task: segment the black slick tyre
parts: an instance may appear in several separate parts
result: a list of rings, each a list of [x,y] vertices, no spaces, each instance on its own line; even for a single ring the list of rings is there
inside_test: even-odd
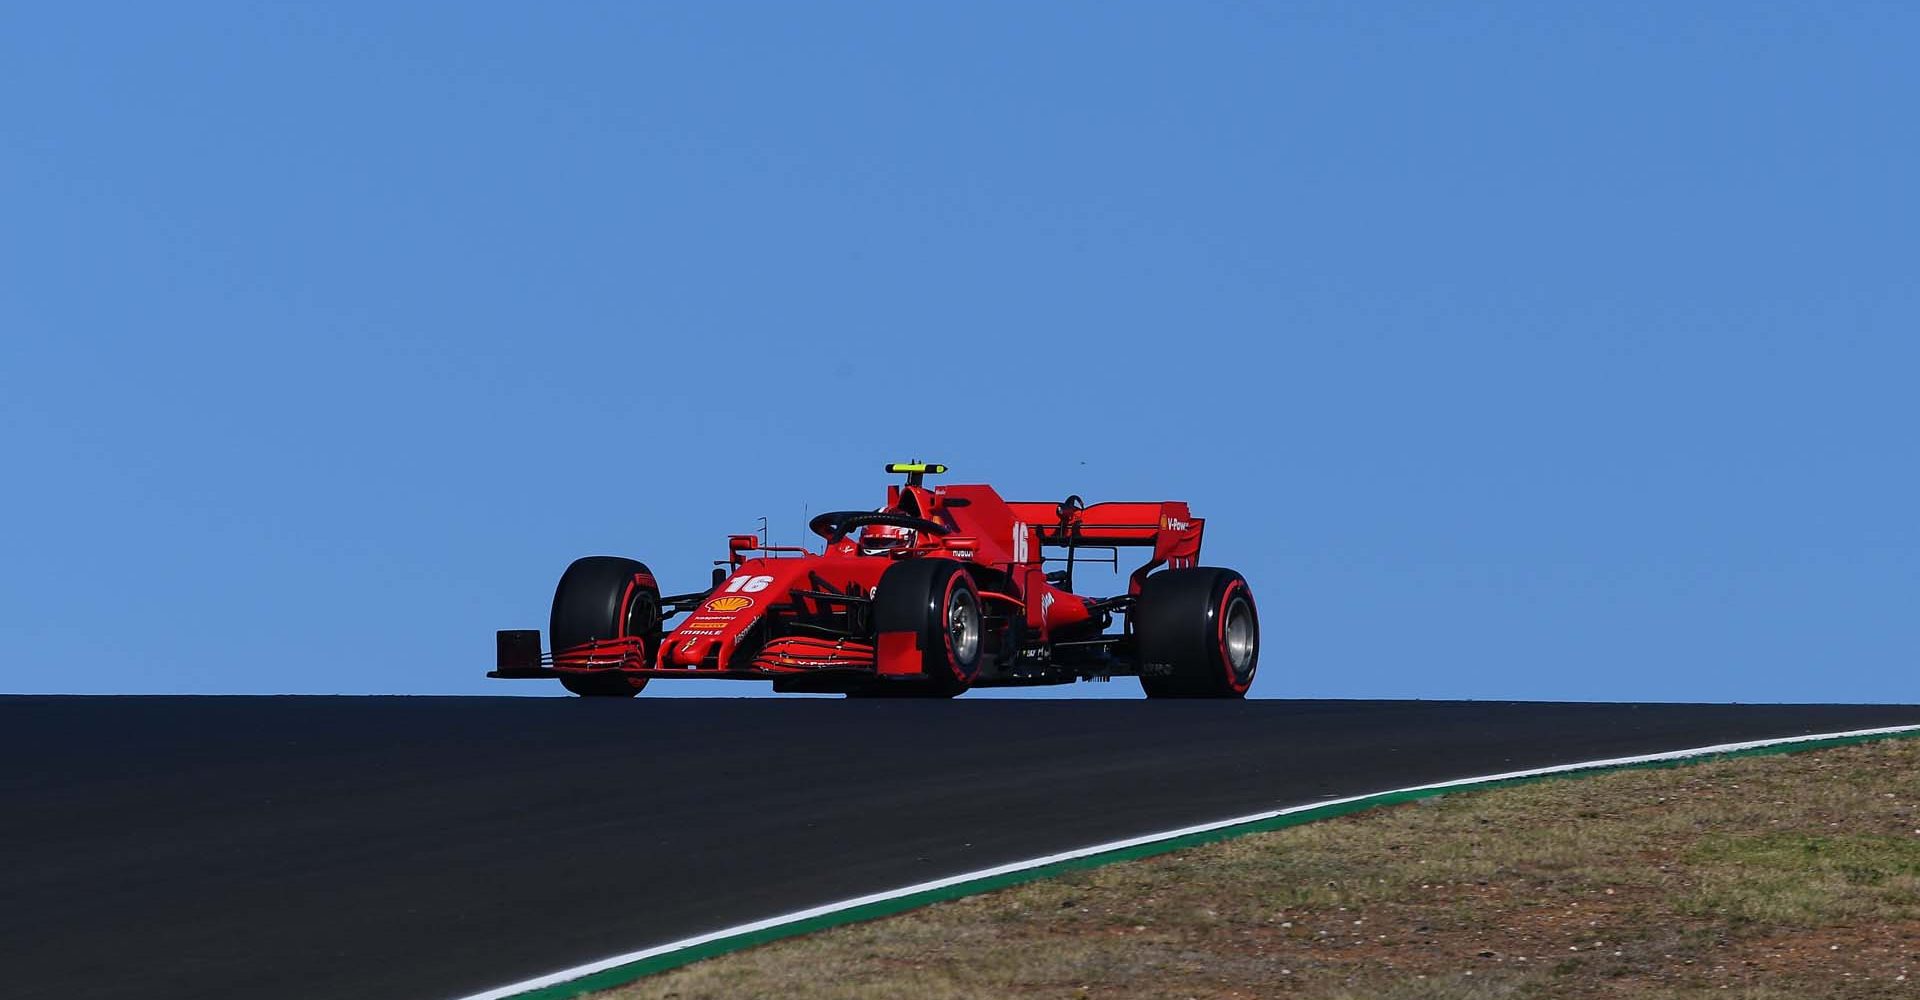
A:
[[[924,680],[885,680],[851,693],[855,696],[885,696],[954,697],[966,691],[978,676],[985,653],[984,618],[980,596],[971,576],[960,562],[946,559],[926,558],[897,561],[882,574],[872,606],[872,620],[876,634],[909,633],[915,635]]]
[[[658,588],[649,569],[637,560],[608,556],[589,556],[575,560],[562,575],[554,595],[549,624],[549,641],[555,654],[590,641],[637,637],[643,639],[649,655],[658,647],[662,623]],[[646,678],[615,675],[562,677],[561,683],[570,693],[598,697],[633,697],[646,685]]]
[[[1239,573],[1225,568],[1196,567],[1163,571],[1147,578],[1132,608],[1132,625],[1140,663],[1142,688],[1149,698],[1244,698],[1257,668],[1259,633],[1257,611],[1249,588]]]

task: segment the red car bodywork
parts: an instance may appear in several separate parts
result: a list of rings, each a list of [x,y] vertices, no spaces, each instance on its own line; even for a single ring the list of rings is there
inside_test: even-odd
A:
[[[708,591],[658,598],[663,613],[657,634],[615,636],[540,655],[537,632],[501,632],[498,677],[562,677],[615,672],[633,679],[696,677],[773,680],[777,691],[847,691],[892,679],[911,680],[927,676],[920,635],[912,631],[875,631],[864,617],[888,568],[905,559],[948,559],[963,566],[980,598],[987,666],[966,681],[972,687],[1065,683],[1084,678],[1134,673],[1128,632],[1106,633],[1155,569],[1194,567],[1200,554],[1205,522],[1180,501],[1095,503],[1007,501],[985,484],[925,485],[922,476],[942,466],[889,466],[890,471],[908,471],[907,483],[889,486],[883,511],[923,520],[945,531],[918,530],[911,546],[880,554],[865,553],[855,533],[814,523],[826,542],[820,550],[767,545],[757,535],[730,535],[727,556]],[[1151,549],[1149,559],[1131,573],[1126,594],[1096,599],[1071,592],[1074,560],[1085,549],[1109,550],[1116,567],[1119,547]],[[659,588],[650,575],[636,574],[629,588]],[[664,618],[686,615],[669,627]]]

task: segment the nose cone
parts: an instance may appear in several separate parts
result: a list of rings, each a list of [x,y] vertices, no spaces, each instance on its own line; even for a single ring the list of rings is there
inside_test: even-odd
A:
[[[748,559],[665,639],[656,664],[663,669],[726,669],[739,640],[775,605],[791,602],[790,591],[804,580],[812,559]]]

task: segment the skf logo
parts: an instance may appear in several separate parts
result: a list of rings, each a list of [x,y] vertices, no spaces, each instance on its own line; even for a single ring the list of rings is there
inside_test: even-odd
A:
[[[1171,517],[1165,517],[1163,520],[1163,529],[1175,532],[1183,532],[1191,529],[1191,523],[1187,521]]]
[[[712,600],[705,606],[705,610],[726,613],[736,612],[752,606],[754,602],[752,598],[736,596],[726,596]]]

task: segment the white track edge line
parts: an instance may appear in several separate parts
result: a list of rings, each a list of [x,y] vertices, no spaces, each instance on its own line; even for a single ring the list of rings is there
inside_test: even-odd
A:
[[[1431,791],[1584,770],[1684,759],[1780,745],[1920,731],[1920,725],[1904,725],[1838,732],[1771,738],[1548,766],[1391,789],[1297,805],[1118,840],[996,866],[808,908],[598,960],[463,997],[457,1000],[501,1000],[672,952],[863,906],[965,883],[1191,835],[1273,819],[1291,814],[1410,792]]]

